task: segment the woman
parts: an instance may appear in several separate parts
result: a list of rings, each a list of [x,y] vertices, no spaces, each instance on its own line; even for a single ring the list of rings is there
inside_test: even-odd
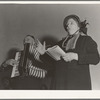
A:
[[[94,64],[94,65],[98,64],[100,59],[99,56],[97,48],[97,44],[96,43],[91,37],[86,34],[87,29],[86,26],[87,25],[86,20],[83,22],[81,22],[78,16],[74,15],[69,15],[64,19],[64,23],[63,24],[65,29],[68,34],[66,37],[56,44],[59,45],[66,53],[65,55],[61,57],[62,59],[58,61],[53,61],[53,65],[52,63],[48,63],[50,65],[54,67],[55,65],[54,76],[52,83],[51,89],[62,90],[91,90],[91,81],[90,77],[89,66],[90,64]],[[45,52],[45,44],[44,47],[39,47],[38,50],[40,52],[42,61],[43,60],[46,60],[45,62],[47,63],[47,56]]]

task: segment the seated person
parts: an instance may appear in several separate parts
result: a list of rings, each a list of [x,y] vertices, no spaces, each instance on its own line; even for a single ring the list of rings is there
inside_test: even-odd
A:
[[[27,75],[24,77],[20,77],[20,76],[10,79],[11,85],[12,89],[33,89],[37,90],[38,89],[42,89],[42,79],[45,78],[45,77],[47,73],[46,69],[48,68],[45,66],[45,65],[39,58],[40,55],[36,48],[37,48],[37,43],[39,43],[39,41],[34,39],[36,38],[32,37],[34,36],[29,35],[27,35],[24,40],[24,47],[25,49],[25,44],[27,48],[27,44],[29,44],[29,53],[27,57],[27,65],[23,67],[25,68],[26,66],[26,70],[28,70]],[[17,66],[20,64],[18,60],[17,62],[15,59],[10,59],[6,61],[4,61],[6,62],[1,65],[4,66],[0,68],[4,69],[7,68],[8,65],[12,66],[16,65]],[[20,75],[22,75],[20,65],[19,68]],[[26,51],[24,50],[21,52],[21,53],[23,57],[23,53]],[[27,51],[26,53],[28,53]]]

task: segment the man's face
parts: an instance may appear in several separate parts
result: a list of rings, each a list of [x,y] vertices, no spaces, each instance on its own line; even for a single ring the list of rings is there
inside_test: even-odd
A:
[[[33,43],[34,45],[35,41],[32,37],[28,36],[24,39],[24,43]]]

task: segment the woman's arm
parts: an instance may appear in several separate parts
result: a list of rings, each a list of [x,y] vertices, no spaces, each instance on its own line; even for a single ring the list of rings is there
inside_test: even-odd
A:
[[[81,64],[94,64],[95,65],[99,63],[100,59],[100,57],[97,49],[97,45],[95,41],[90,37],[88,36],[86,40],[86,52],[85,53],[81,52],[78,53],[78,63]]]

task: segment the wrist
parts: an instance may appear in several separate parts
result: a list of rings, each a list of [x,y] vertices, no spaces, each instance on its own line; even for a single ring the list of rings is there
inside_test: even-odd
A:
[[[8,64],[5,62],[3,63],[3,67],[7,67]]]
[[[46,52],[41,52],[40,55],[44,55],[45,53]]]
[[[0,67],[1,67],[0,70],[4,70],[7,66],[6,62],[3,62]]]

